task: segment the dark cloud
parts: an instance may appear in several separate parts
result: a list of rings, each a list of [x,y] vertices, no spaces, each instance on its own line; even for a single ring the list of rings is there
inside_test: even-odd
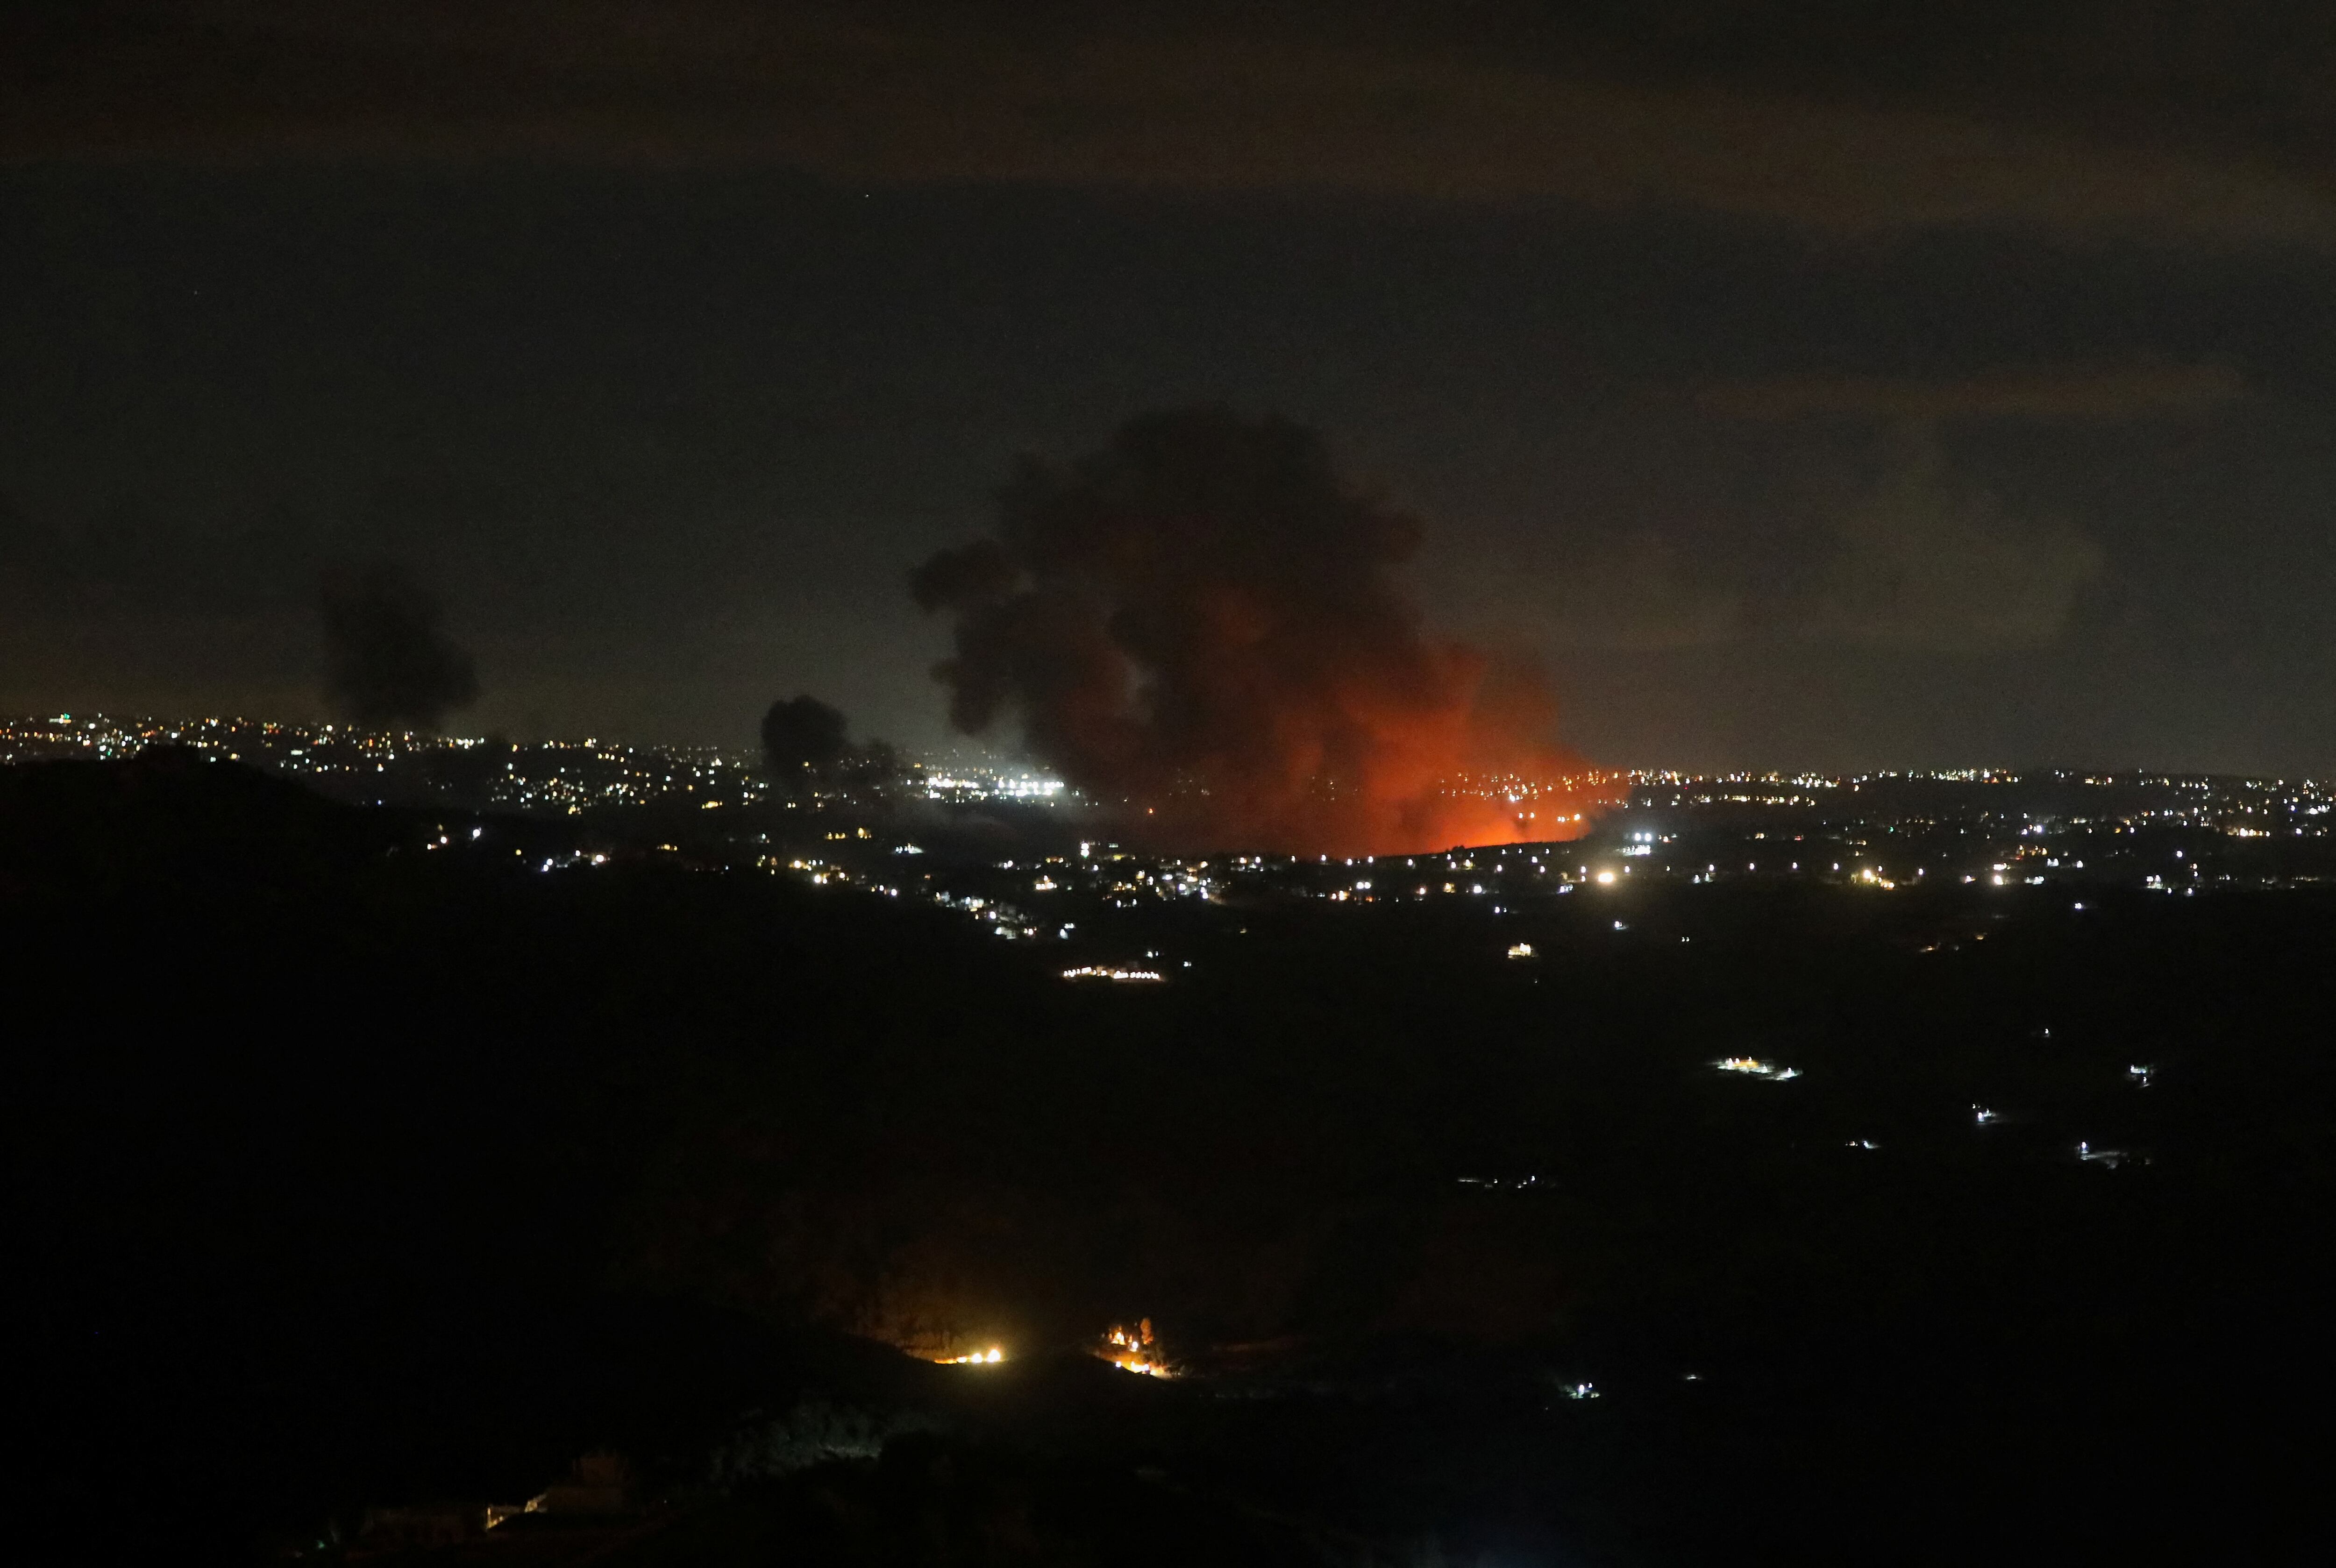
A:
[[[1718,384],[1700,390],[1696,402],[1708,411],[1739,419],[1786,420],[1812,416],[1845,416],[1885,420],[1997,419],[2103,420],[2193,413],[2231,402],[2244,395],[2246,384],[2237,372],[2226,364],[2010,368],[1959,378],[1935,380],[1844,374],[1797,374]]]
[[[1952,654],[2036,648],[2053,642],[2065,631],[2080,592],[2101,576],[2106,558],[2101,547],[2060,518],[2012,514],[1991,492],[1952,472],[1933,431],[1917,424],[1895,433],[1890,460],[1876,481],[1848,498],[1829,519],[1830,543],[1806,591],[1779,607],[1787,634],[1815,641]]]
[[[2167,232],[2225,242],[2336,242],[2329,94],[2336,37],[2273,6],[2058,5],[2019,7],[1981,0],[1872,15],[1873,8],[1737,4],[1426,5],[757,5],[725,0],[546,5],[520,0],[315,5],[294,0],[145,0],[138,4],[22,8],[0,45],[0,147],[14,157],[317,158],[341,155],[785,164],[846,179],[1069,181],[1222,190],[1301,187],[1469,199],[1558,197],[1615,207],[1682,206],[1852,232],[1985,222]]]
[[[1809,230],[1679,211],[965,182],[890,188],[724,165],[555,168],[535,159],[187,160],[157,138],[129,161],[0,168],[0,479],[18,514],[0,523],[0,689],[12,711],[235,711],[317,718],[316,575],[328,561],[415,560],[495,614],[459,636],[493,680],[466,728],[747,746],[772,696],[810,690],[923,750],[953,745],[929,670],[949,636],[898,591],[904,567],[983,528],[988,491],[1016,450],[1086,451],[1117,412],[1222,398],[1335,433],[1338,467],[1436,523],[1411,565],[1430,624],[1482,647],[1537,646],[1562,695],[1565,738],[1600,762],[1851,768],[2039,759],[2326,772],[2336,467],[2325,257],[2299,249],[2082,243],[1999,226],[1812,244]],[[1951,87],[1880,78],[1872,94],[1835,93],[1822,71],[1720,62],[1612,79],[1942,112]],[[1762,408],[1830,406],[1835,414],[1748,419],[1694,401],[1694,388],[1743,388]],[[1935,463],[1880,444],[1913,411],[1938,425]],[[1517,49],[1503,70],[1567,70],[1555,47]]]
[[[2035,508],[2014,506],[1952,463],[1935,424],[1917,420],[1886,427],[1855,465],[1845,464],[1812,481],[1793,525],[1732,533],[1681,527],[1574,542],[1555,568],[1511,574],[1504,593],[1510,620],[1528,640],[1555,647],[1654,653],[1733,645],[1747,656],[1791,646],[1958,659],[2040,650],[2067,633],[2083,595],[2107,576],[2107,550],[2072,520]]]
[[[930,558],[911,576],[919,605],[954,617],[956,655],[939,668],[958,728],[977,735],[1016,715],[1029,750],[1085,790],[1142,808],[1135,825],[1177,845],[1360,854],[1568,836],[1552,799],[1518,807],[1458,789],[1465,775],[1515,774],[1556,784],[1562,762],[1548,744],[1552,710],[1529,672],[1502,669],[1465,644],[1428,636],[1391,576],[1418,544],[1417,521],[1352,490],[1333,472],[1319,438],[1295,424],[1198,409],[1149,415],[1124,425],[1105,450],[1065,469],[1026,459],[1003,493],[991,534]]]
[[[468,705],[477,698],[479,687],[472,659],[446,638],[442,629],[443,615],[439,600],[402,567],[387,564],[327,576],[322,595],[322,619],[326,648],[328,695],[347,719],[364,727],[436,730],[450,711]]]

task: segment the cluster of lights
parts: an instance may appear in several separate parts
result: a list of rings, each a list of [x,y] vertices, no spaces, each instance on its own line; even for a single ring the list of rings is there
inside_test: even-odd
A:
[[[284,774],[357,789],[389,777],[394,767],[484,746],[481,738],[441,737],[410,731],[368,731],[335,724],[311,726],[216,715],[176,721],[61,713],[35,719],[0,721],[0,763],[63,756],[130,757],[152,745],[176,745]],[[709,748],[634,748],[589,740],[532,742],[514,747],[499,773],[475,781],[476,805],[579,813],[589,806],[640,804],[673,796],[696,797],[702,807],[747,803],[765,796],[768,786],[754,776],[754,763]]]
[[[929,773],[922,781],[928,799],[959,800],[992,799],[1057,801],[1066,797],[1066,786],[1062,779],[1029,775],[1008,775],[983,772]]]
[[[1740,1056],[1724,1059],[1713,1064],[1718,1070],[1755,1077],[1773,1081],[1786,1081],[1803,1076],[1796,1069],[1778,1066],[1756,1058]]]

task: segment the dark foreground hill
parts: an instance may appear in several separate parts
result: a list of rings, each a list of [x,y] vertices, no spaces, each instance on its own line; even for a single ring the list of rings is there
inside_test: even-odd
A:
[[[45,1559],[334,1552],[370,1507],[530,1495],[589,1450],[624,1454],[643,1526],[611,1562],[1961,1562],[1979,1555],[2249,1556],[2314,1488],[2296,1428],[2321,1329],[2336,902],[2314,892],[1967,905],[1955,890],[1886,899],[1822,888],[1648,893],[1623,924],[1556,901],[1529,916],[1270,904],[1174,928],[1194,967],[1137,992],[1065,984],[1055,962],[934,910],[821,892],[708,856],[569,840],[555,824],[336,807],[227,764],[161,757],[0,774],[0,894],[5,894],[11,1332],[32,1449],[15,1530]],[[1149,1315],[1186,1378],[1154,1384],[1082,1354],[1105,1326]],[[1001,1368],[933,1368],[900,1351],[1010,1346]],[[1739,1055],[1797,1071],[1782,1082],[1712,1068]]]

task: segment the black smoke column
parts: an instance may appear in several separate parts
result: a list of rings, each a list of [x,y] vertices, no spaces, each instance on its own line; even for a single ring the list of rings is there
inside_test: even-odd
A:
[[[1089,795],[1141,808],[1128,829],[1178,847],[1368,855],[1572,836],[1582,829],[1562,779],[1571,763],[1546,741],[1555,711],[1535,672],[1426,631],[1397,574],[1419,543],[1420,523],[1343,480],[1319,434],[1297,424],[1205,407],[1166,411],[1128,421],[1103,450],[1065,466],[1025,459],[1002,491],[989,533],[930,558],[910,576],[916,602],[952,619],[956,654],[938,668],[957,728],[978,735],[1014,713],[1031,753]]]
[[[772,778],[791,783],[807,775],[823,778],[843,760],[848,750],[847,721],[840,711],[805,693],[773,702],[762,721],[761,734],[766,765]]]
[[[435,596],[402,566],[383,563],[356,572],[333,574],[324,584],[323,612],[329,694],[349,721],[366,727],[436,730],[449,711],[474,702],[480,691],[472,658],[448,640],[442,630],[443,606]]]

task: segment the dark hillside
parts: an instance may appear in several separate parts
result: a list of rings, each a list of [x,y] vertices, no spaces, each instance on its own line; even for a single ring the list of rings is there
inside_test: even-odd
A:
[[[1986,905],[1952,888],[1883,900],[1825,888],[1646,889],[1627,907],[1557,899],[1496,923],[1481,910],[1260,902],[1222,920],[1159,916],[1193,963],[1153,988],[1066,985],[1049,949],[993,941],[941,911],[615,844],[595,866],[543,823],[332,806],[236,768],[164,757],[0,773],[0,877],[6,897],[12,1299],[57,1553],[104,1558],[200,1542],[241,1551],[381,1503],[524,1496],[588,1448],[618,1447],[662,1486],[698,1483],[748,1416],[825,1399],[942,1446],[918,1458],[843,1460],[822,1505],[872,1541],[935,1502],[933,1464],[1037,1508],[1034,1541],[1109,1541],[1088,1503],[1131,1485],[1192,1541],[1408,1543],[1554,1562],[1963,1560],[2006,1538],[2145,1556],[2193,1531],[2265,1532],[2302,1456],[2282,1438],[2314,1341],[2335,1073],[2325,1048],[2336,902],[2313,891]],[[726,1563],[806,1535],[807,1481],[736,1489],[687,1536]],[[1079,1356],[1104,1326],[1147,1315],[1191,1377],[1156,1387]],[[883,1346],[1012,1346],[997,1374],[925,1367]],[[1797,1069],[1781,1083],[1713,1070],[1732,1055]]]

